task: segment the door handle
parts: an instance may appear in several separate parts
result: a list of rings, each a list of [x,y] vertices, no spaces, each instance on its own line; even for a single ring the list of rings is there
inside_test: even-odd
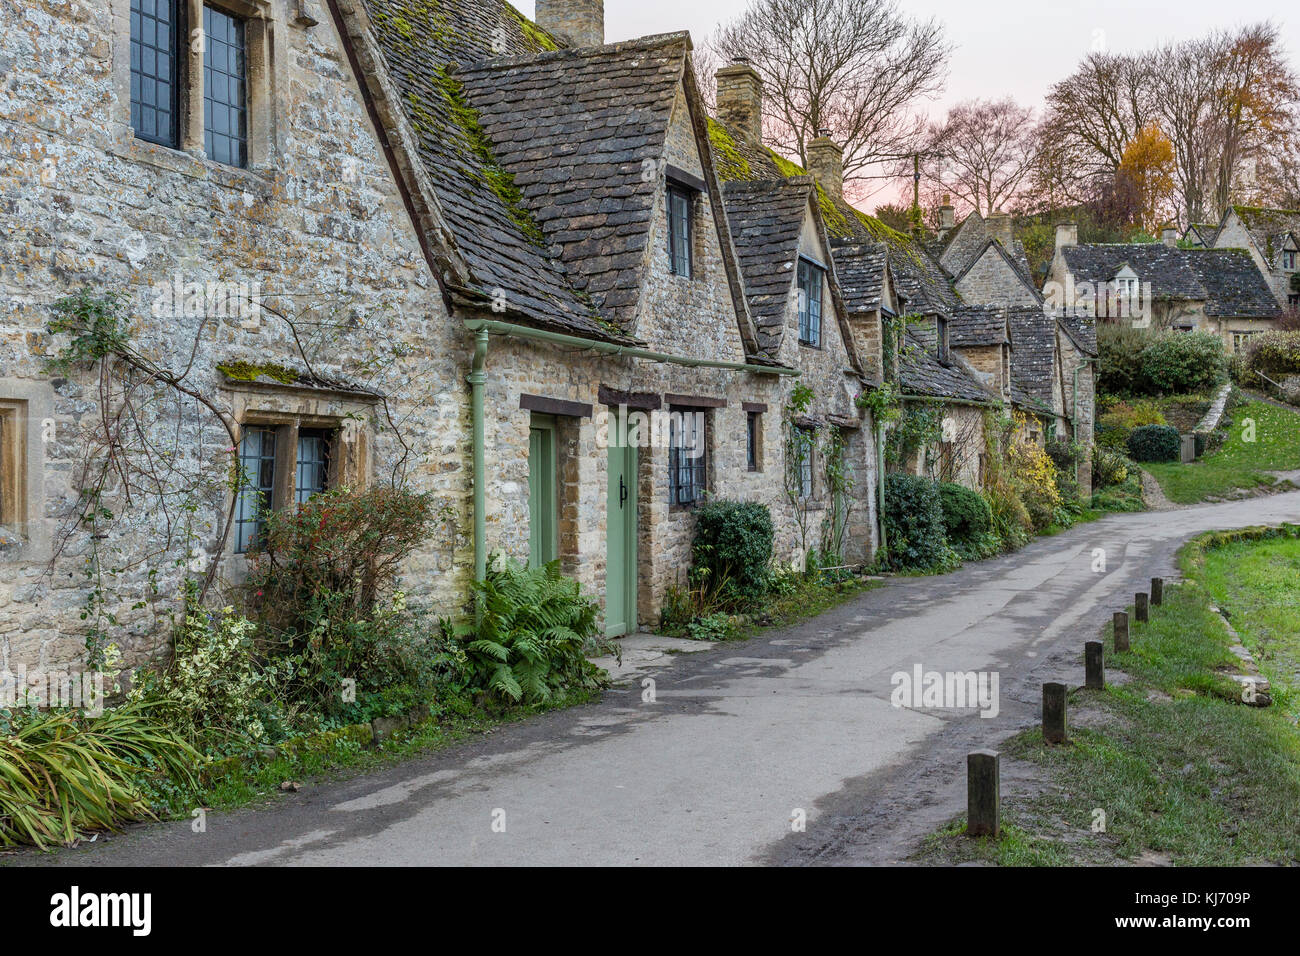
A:
[[[624,505],[628,496],[628,492],[624,477],[620,475],[620,492],[619,505],[621,509]]]

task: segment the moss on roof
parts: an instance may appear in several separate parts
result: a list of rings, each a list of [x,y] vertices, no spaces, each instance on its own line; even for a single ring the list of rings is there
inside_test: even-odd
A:
[[[452,119],[465,135],[471,148],[481,163],[481,175],[471,170],[469,175],[480,180],[498,197],[510,217],[528,240],[541,247],[546,245],[543,232],[523,203],[522,193],[515,183],[512,175],[503,168],[495,157],[491,141],[482,128],[477,111],[468,103],[463,87],[450,73],[446,66],[440,66],[430,73],[444,99]],[[408,96],[416,129],[423,134],[437,128],[436,120],[426,114],[418,95],[413,90]],[[427,129],[420,128],[429,120]]]
[[[505,12],[514,19],[526,42],[535,48],[536,52],[553,52],[560,48],[558,43],[552,35],[529,20],[507,1],[504,5]]]

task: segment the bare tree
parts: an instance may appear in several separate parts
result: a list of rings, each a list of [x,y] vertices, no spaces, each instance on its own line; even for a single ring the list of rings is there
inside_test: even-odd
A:
[[[953,107],[944,122],[930,127],[922,170],[923,176],[966,205],[984,214],[992,213],[1011,200],[1030,171],[1035,156],[1036,132],[1032,108],[1022,107],[1009,97],[999,100],[968,100]]]
[[[1092,180],[1098,173],[1109,176],[1118,168],[1127,145],[1147,121],[1151,112],[1150,73],[1139,56],[1094,52],[1085,57],[1075,73],[1054,85],[1048,93],[1043,134],[1053,145],[1052,149],[1071,153],[1079,163],[1073,174],[1080,180]]]
[[[864,179],[867,166],[892,162],[913,148],[925,121],[910,110],[918,100],[941,93],[951,51],[938,21],[917,21],[901,13],[895,0],[754,0],[749,9],[734,21],[719,28],[710,46],[724,62],[744,56],[758,72],[765,83],[765,134],[774,148],[807,162],[806,146],[824,128],[844,147],[845,180]]]

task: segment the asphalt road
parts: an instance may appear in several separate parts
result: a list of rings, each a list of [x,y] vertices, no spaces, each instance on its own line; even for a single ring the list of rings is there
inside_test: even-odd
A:
[[[206,833],[192,834],[188,821],[136,827],[93,844],[12,863],[129,865],[719,864],[886,862],[906,857],[915,840],[963,809],[964,753],[973,746],[991,746],[1036,719],[1042,680],[1082,683],[1082,645],[1154,575],[1174,577],[1173,552],[1199,531],[1300,519],[1299,492],[1196,508],[1109,518],[1036,542],[1014,555],[972,565],[944,577],[898,578],[810,622],[748,641],[677,657],[654,674],[657,700],[644,704],[640,685],[612,689],[601,703],[542,716],[448,751],[349,781],[310,785],[269,807],[209,815]],[[1000,713],[985,719],[973,710],[924,712],[891,706],[892,675],[918,664],[935,671],[997,671],[1000,681]],[[806,813],[806,831],[791,832],[796,809]],[[1093,571],[1096,548],[1105,549],[1106,572]]]

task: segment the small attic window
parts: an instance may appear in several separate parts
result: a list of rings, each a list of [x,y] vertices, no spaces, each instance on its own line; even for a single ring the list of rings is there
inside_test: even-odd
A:
[[[1286,271],[1292,271],[1296,270],[1297,255],[1297,251],[1292,249],[1282,250],[1281,257],[1281,268]]]
[[[677,184],[670,182],[667,188],[668,231],[670,267],[673,274],[689,278],[692,274],[693,261],[692,250],[692,242],[693,198],[692,191]]]
[[[948,320],[944,315],[936,315],[936,357],[940,363],[947,364],[950,358]]]

